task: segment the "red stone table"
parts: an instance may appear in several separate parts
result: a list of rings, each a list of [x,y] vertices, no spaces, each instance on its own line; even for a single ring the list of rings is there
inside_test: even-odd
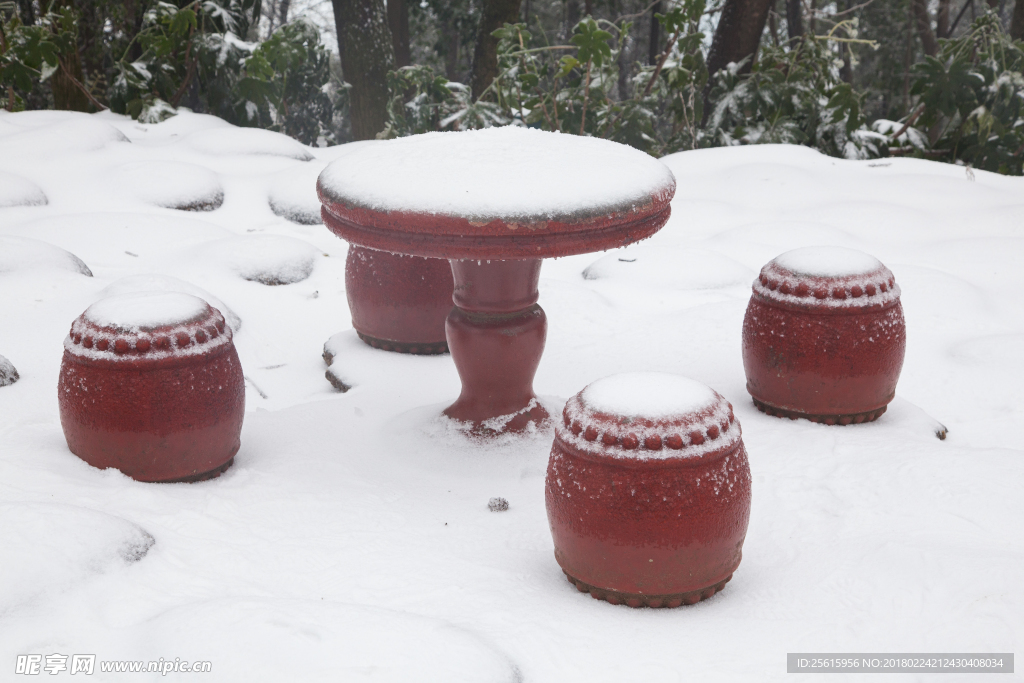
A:
[[[547,325],[544,312],[537,304],[541,259],[618,248],[651,236],[667,222],[676,181],[666,166],[638,150],[605,140],[510,127],[450,133],[430,133],[363,146],[325,169],[317,182],[324,222],[334,233],[352,244],[388,252],[449,259],[455,279],[454,306],[446,322],[446,337],[463,386],[460,398],[443,412],[451,418],[471,423],[478,434],[518,431],[547,418],[531,387],[544,346]]]

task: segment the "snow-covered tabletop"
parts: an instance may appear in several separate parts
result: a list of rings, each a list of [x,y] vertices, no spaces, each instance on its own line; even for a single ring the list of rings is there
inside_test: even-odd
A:
[[[186,113],[152,126],[108,114],[32,112],[0,115],[0,349],[21,378],[0,390],[0,677],[13,680],[17,655],[96,655],[95,681],[632,681],[761,681],[786,679],[786,652],[1018,652],[1024,633],[1024,495],[1024,296],[1024,181],[920,160],[842,161],[800,147],[756,146],[681,153],[664,159],[679,183],[668,225],[650,240],[623,250],[546,261],[539,300],[552,320],[535,387],[552,415],[588,383],[618,372],[666,371],[689,376],[718,390],[734,407],[751,463],[753,504],[742,564],[723,592],[691,608],[638,611],[593,600],[568,584],[555,561],[544,508],[544,477],[553,431],[480,445],[436,417],[460,385],[450,358],[390,354],[363,345],[349,325],[344,288],[345,245],[322,226],[305,224],[319,211],[314,178],[353,148],[308,149],[274,134],[251,136],[211,117]],[[144,287],[209,294],[234,312],[235,341],[247,378],[247,416],[234,466],[218,479],[198,484],[148,485],[90,467],[67,451],[58,417],[56,387],[64,339],[73,320],[101,297]],[[747,395],[740,353],[741,321],[761,266],[786,250],[813,245],[847,246],[874,255],[897,276],[908,326],[907,355],[896,398],[878,422],[838,428],[758,414]],[[209,172],[181,181],[182,194],[224,195],[219,209],[181,211],[121,180],[127,164],[192,164]],[[102,673],[104,661],[210,660],[210,674]],[[327,339],[334,370],[353,388],[342,395],[325,380],[321,352]],[[487,510],[496,496],[510,503],[502,513]],[[950,429],[945,442],[935,438],[938,421]],[[43,671],[39,680],[79,680]],[[281,182],[303,173],[309,185]]]
[[[654,234],[668,218],[676,181],[668,167],[638,150],[610,141],[509,126],[460,132],[439,132],[363,144],[328,167],[319,176],[318,187],[328,227],[345,240],[363,246],[395,252],[444,258],[540,258],[585,253],[626,245]]]

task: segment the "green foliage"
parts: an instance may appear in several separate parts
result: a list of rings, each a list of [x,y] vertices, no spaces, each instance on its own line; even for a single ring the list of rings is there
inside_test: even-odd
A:
[[[390,136],[444,129],[462,129],[512,123],[615,140],[656,155],[709,146],[778,142],[809,145],[835,157],[864,158],[878,155],[884,147],[885,137],[868,129],[858,93],[839,79],[837,60],[831,46],[839,38],[812,36],[791,48],[765,46],[752,70],[746,74],[738,64],[717,73],[710,94],[711,109],[705,117],[705,96],[709,77],[704,55],[705,36],[698,27],[705,10],[704,0],[683,0],[657,16],[669,42],[655,65],[637,65],[630,92],[615,98],[621,49],[633,26],[628,21],[618,25],[585,17],[574,28],[567,45],[532,45],[533,36],[524,24],[508,24],[492,34],[498,38],[499,76],[477,102],[471,101],[465,89],[440,77],[427,67],[408,68],[392,74]],[[850,22],[844,22],[837,29],[851,28]]]
[[[959,161],[981,169],[1007,174],[1020,175],[1024,169],[1024,113],[1021,106],[1024,99],[1024,42],[1015,42],[1003,31],[997,16],[991,12],[977,19],[966,34],[954,40],[941,41],[940,53],[913,67],[915,77],[911,92],[917,96],[921,113],[916,125],[929,131],[929,139],[934,140],[929,149],[913,151],[918,155],[952,162]]]
[[[801,144],[811,146],[828,155],[856,159],[878,156],[885,137],[868,129],[858,96],[849,84],[838,79],[838,65],[824,38],[809,36],[789,50],[779,46],[765,46],[749,74],[741,74],[741,65],[731,65],[717,73],[712,98],[714,105],[708,121],[708,133],[715,135],[717,143],[725,145],[767,143]]]
[[[31,90],[36,82],[46,81],[59,67],[59,55],[74,47],[77,31],[75,15],[70,9],[64,8],[58,12],[47,12],[37,25],[28,26],[22,23],[12,2],[0,3],[0,92],[0,106],[10,111],[17,111],[24,108],[23,94]]]

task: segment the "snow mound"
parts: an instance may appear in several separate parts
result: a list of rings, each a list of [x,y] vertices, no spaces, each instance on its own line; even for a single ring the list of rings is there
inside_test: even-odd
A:
[[[275,214],[290,221],[304,225],[313,225],[322,224],[321,213],[321,203],[317,194],[317,180],[326,163],[322,158],[319,163],[297,166],[275,176],[271,179],[267,202]],[[375,144],[375,141],[357,141],[330,148],[321,148],[317,153],[335,160],[346,157],[358,149]]]
[[[13,364],[5,357],[0,354],[0,387],[12,385],[20,379],[19,374]]]
[[[188,135],[185,141],[189,147],[204,154],[217,156],[230,155],[266,155],[287,157],[309,162],[315,158],[306,147],[286,135],[261,129],[230,127],[219,127],[214,129],[201,130]]]
[[[48,200],[44,192],[36,185],[30,181],[15,175],[0,171],[0,208],[19,206],[38,206],[47,204]]]
[[[215,241],[199,247],[203,257],[213,266],[228,269],[244,279],[270,286],[292,284],[304,280],[311,275],[317,257],[322,255],[318,249],[306,242],[289,237],[274,235],[257,235],[233,237]]]
[[[683,290],[715,289],[738,285],[747,285],[752,275],[752,271],[730,258],[714,251],[666,247],[635,246],[603,256],[583,271],[584,280],[607,280],[620,284],[633,284],[662,289],[668,288]]]
[[[150,331],[157,328],[188,323],[205,316],[208,307],[206,302],[195,296],[178,292],[139,292],[109,296],[91,305],[84,313],[86,319],[99,327],[112,328],[128,332]]]
[[[28,238],[0,235],[0,274],[22,270],[51,269],[69,270],[92,278],[93,273],[83,261],[72,253],[43,241]]]
[[[858,250],[832,246],[814,246],[795,249],[784,253],[774,259],[776,264],[796,274],[814,277],[843,277],[873,273],[883,267],[881,262],[873,256]]]
[[[0,614],[43,593],[52,594],[66,589],[94,575],[121,569],[142,559],[155,542],[153,537],[139,526],[121,518],[86,508],[70,505],[46,503],[0,503],[0,545],[4,550],[4,560],[0,564]]]
[[[36,158],[87,152],[101,149],[113,143],[129,142],[128,138],[116,128],[93,117],[85,115],[76,116],[44,125],[38,125],[27,130],[0,138],[0,158]],[[10,115],[16,125],[24,112]]]
[[[193,211],[213,211],[222,205],[224,198],[224,190],[216,174],[204,167],[187,163],[161,161],[128,164],[117,169],[113,175],[120,186],[146,203],[166,208]]]
[[[186,660],[213,661],[214,672],[230,672],[231,680],[255,682],[306,681],[405,683],[412,681],[442,681],[446,683],[513,683],[521,678],[507,657],[489,646],[473,633],[445,621],[408,612],[337,602],[252,597],[223,599],[190,604],[168,611],[135,627],[135,650],[126,656],[155,659],[170,651]],[[181,676],[194,681],[193,673]]]
[[[100,292],[101,297],[144,292],[178,292],[191,295],[203,300],[213,307],[219,310],[232,330],[237,333],[241,327],[241,318],[217,297],[205,290],[186,281],[171,276],[152,274],[141,274],[123,277],[115,281]]]
[[[436,132],[377,142],[363,147],[330,164],[320,176],[320,189],[326,198],[375,210],[436,214],[483,220],[506,218],[547,218],[598,215],[634,204],[647,203],[653,195],[665,195],[675,190],[675,179],[667,166],[646,154],[628,146],[601,139],[566,135],[510,126],[460,132]]]
[[[686,415],[709,408],[720,400],[716,392],[704,384],[680,375],[655,372],[630,372],[613,375],[593,382],[583,390],[581,398],[590,409],[604,414],[626,417],[642,417],[654,420]]]
[[[320,210],[321,204],[316,192],[316,182],[322,167],[317,164],[290,170],[275,177],[272,181],[267,202],[274,214],[293,222],[304,225],[314,225],[322,223]]]

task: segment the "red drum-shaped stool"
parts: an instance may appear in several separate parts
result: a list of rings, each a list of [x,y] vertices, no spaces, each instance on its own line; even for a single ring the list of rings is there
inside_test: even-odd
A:
[[[748,389],[756,406],[766,414],[806,419],[827,424],[847,424],[873,421],[883,414],[893,397],[905,355],[906,331],[899,288],[891,271],[874,257],[859,251],[836,247],[807,247],[786,252],[765,265],[755,283],[743,324],[743,357]]]
[[[58,388],[61,422],[70,451],[97,468],[114,467],[138,481],[157,482],[194,481],[216,476],[229,467],[239,447],[244,408],[244,378],[232,340],[232,331],[219,311],[197,297],[181,293],[149,292],[111,296],[92,305],[73,323],[65,347]]]
[[[714,390],[689,378],[664,373],[628,373],[597,380],[568,401],[557,429],[546,476],[546,505],[558,563],[573,585],[596,598],[630,606],[671,607],[698,602],[723,589],[740,563],[751,503],[751,476],[739,426],[730,404]]]
[[[349,249],[346,265],[346,290],[353,326],[362,340],[371,346],[389,351],[425,355],[446,353],[448,349],[445,332],[445,322],[453,306],[452,296],[454,287],[451,265],[446,259],[425,258],[368,249],[352,244]]]

